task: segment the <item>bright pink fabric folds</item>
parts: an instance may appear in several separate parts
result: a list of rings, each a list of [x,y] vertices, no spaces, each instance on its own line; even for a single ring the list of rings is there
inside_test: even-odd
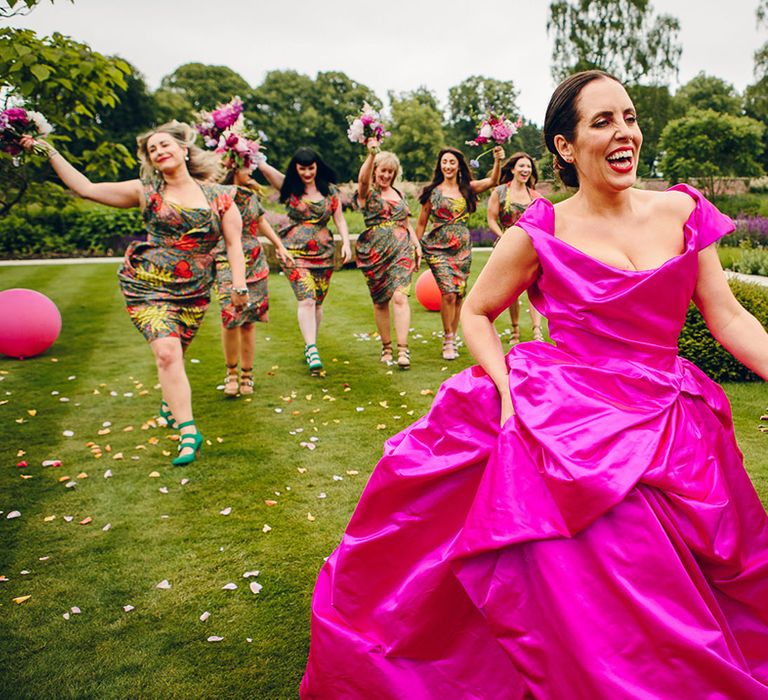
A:
[[[539,254],[543,273],[528,294],[548,319],[555,344],[525,343],[514,348],[507,357],[516,415],[500,430],[497,391],[479,368],[466,369],[444,383],[427,415],[389,440],[341,542],[321,570],[313,599],[310,655],[301,690],[302,698],[549,700],[648,698],[768,699],[768,518],[747,476],[733,434],[728,403],[721,389],[690,363],[677,357],[676,341],[695,285],[698,251],[732,229],[732,223],[693,189],[679,186],[698,202],[685,227],[686,251],[655,270],[632,272],[609,267],[554,238],[552,204],[542,199],[533,203],[520,222]]]

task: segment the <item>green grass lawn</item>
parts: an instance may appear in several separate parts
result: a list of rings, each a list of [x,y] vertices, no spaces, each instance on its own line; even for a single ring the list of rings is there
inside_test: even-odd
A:
[[[51,352],[29,361],[0,359],[0,574],[9,580],[0,583],[0,698],[246,697],[270,699],[295,697],[309,646],[309,603],[316,572],[338,540],[386,439],[426,411],[441,380],[470,364],[466,352],[454,364],[440,360],[439,318],[413,303],[412,370],[404,373],[378,364],[379,344],[369,336],[374,330],[371,307],[362,276],[354,269],[335,274],[319,344],[328,372],[322,380],[307,376],[295,316],[295,303],[285,278],[272,277],[271,323],[259,325],[254,399],[225,400],[216,388],[223,376],[216,308],[212,310],[187,356],[197,421],[207,439],[201,460],[184,469],[169,466],[175,444],[165,430],[144,426],[156,413],[159,397],[151,353],[126,316],[115,276],[116,265],[12,267],[0,269],[0,287],[30,287],[48,294],[62,310],[63,333]],[[765,385],[727,385],[745,461],[764,500],[768,500],[768,437],[755,429],[768,401]],[[529,316],[523,312],[523,340],[531,338]],[[254,579],[264,587],[257,595],[248,588]],[[45,460],[62,460],[60,467],[41,466]],[[93,456],[89,442],[100,446],[102,457]],[[6,519],[10,510],[20,510],[20,518]],[[246,579],[243,573],[256,570],[259,577]],[[32,596],[22,604],[12,602],[18,596]],[[171,589],[155,588],[165,578]],[[486,255],[477,254],[476,272]]]

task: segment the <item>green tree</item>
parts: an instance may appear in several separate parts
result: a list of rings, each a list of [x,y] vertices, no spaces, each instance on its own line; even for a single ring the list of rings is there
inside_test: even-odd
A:
[[[508,118],[515,119],[518,114],[517,99],[519,94],[512,81],[504,81],[482,76],[470,76],[457,85],[450,88],[448,95],[448,119],[446,133],[452,144],[460,148],[469,140],[473,139],[477,134],[476,127],[479,120],[489,110],[505,114]]]
[[[678,39],[680,24],[678,19],[670,15],[655,15],[650,0],[555,0],[550,2],[547,31],[554,35],[551,73],[557,82],[576,71],[598,68],[613,74],[624,83],[665,84],[670,76],[676,74],[682,49]]]
[[[674,106],[675,116],[683,116],[693,109],[703,110],[710,109],[720,113],[738,115],[742,113],[742,99],[733,85],[717,77],[708,75],[702,71],[684,85],[679,88],[674,97]]]
[[[395,93],[389,92],[392,118],[392,136],[386,144],[386,148],[396,153],[400,159],[405,178],[410,180],[427,181],[431,179],[438,152],[445,144],[445,135],[443,129],[443,116],[438,107],[434,96],[425,86],[411,92]]]
[[[0,0],[0,17],[7,18],[15,16],[26,15],[34,9],[40,2],[40,0]],[[51,4],[53,4],[55,0],[50,0]],[[74,0],[70,0],[73,4]]]
[[[658,157],[658,141],[664,128],[671,118],[676,116],[673,112],[673,98],[667,86],[629,85],[627,89],[638,115],[638,120],[643,136],[638,173],[642,177],[656,177],[656,165]]]
[[[717,195],[723,178],[757,176],[765,173],[759,161],[763,151],[763,138],[765,126],[752,118],[718,113],[713,110],[693,110],[684,117],[670,121],[663,130],[659,144],[662,155],[659,167],[663,174],[673,182],[688,180],[698,182],[710,198]]]
[[[542,128],[532,122],[523,122],[518,131],[513,137],[507,146],[504,147],[507,155],[517,151],[522,151],[527,153],[533,157],[537,161],[543,156],[546,150],[543,138],[543,132]]]
[[[93,148],[98,141],[101,148],[110,149],[104,141],[99,115],[103,110],[115,108],[122,92],[127,88],[126,77],[131,67],[121,59],[109,58],[91,50],[88,46],[57,33],[40,39],[32,30],[0,29],[0,104],[18,104],[42,112],[55,129],[53,138],[59,148],[76,163],[82,154],[67,147],[70,142]],[[8,158],[3,157],[6,167],[0,178],[0,213],[6,213],[23,195],[36,169],[27,163],[34,163],[35,158],[24,158],[24,165],[8,176]],[[122,144],[111,144],[111,158],[113,164],[131,166],[136,162]],[[86,163],[86,171],[97,176],[108,176],[112,170],[105,171],[93,163]]]
[[[238,95],[245,101],[250,97],[251,87],[238,73],[225,66],[208,65],[199,63],[189,63],[181,66],[161,80],[160,90],[175,93],[182,96],[191,104],[194,111],[210,109],[221,103],[228,102],[233,96]]]
[[[153,95],[156,113],[156,120],[158,124],[162,124],[174,120],[189,122],[195,121],[195,109],[187,97],[182,93],[160,88]]]

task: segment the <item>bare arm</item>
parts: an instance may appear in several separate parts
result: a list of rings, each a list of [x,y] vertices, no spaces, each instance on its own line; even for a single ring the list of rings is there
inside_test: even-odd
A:
[[[222,216],[221,220],[227,257],[232,273],[232,288],[246,288],[245,261],[242,246],[242,219],[238,208],[233,204]],[[237,295],[233,294],[232,303],[237,307],[243,306],[247,299],[247,295]]]
[[[409,219],[407,219],[406,224],[411,242],[414,247],[415,261],[415,269],[417,270],[420,268],[423,256],[419,238],[417,237]]]
[[[278,191],[281,189],[285,179],[285,176],[272,166],[262,159],[257,166],[259,170],[273,187]]]
[[[284,245],[282,241],[272,228],[271,224],[267,221],[266,216],[263,215],[258,218],[258,226],[259,232],[269,240],[273,245],[277,256],[279,260],[289,267],[293,266],[294,262],[293,258]]]
[[[718,342],[738,360],[764,379],[768,380],[768,334],[755,317],[745,310],[733,295],[724,274],[714,245],[710,245],[699,253],[699,272],[693,299],[700,311],[709,329]]]
[[[341,203],[339,200],[339,204],[333,214],[333,218],[337,229],[342,239],[342,259],[343,263],[350,262],[352,258],[350,242],[347,224],[343,214]]]
[[[490,176],[479,180],[472,180],[470,186],[475,193],[480,193],[494,187],[499,183],[501,168],[501,163],[504,157],[504,150],[500,145],[493,148],[494,162],[493,168]]]
[[[372,138],[368,140],[367,146],[368,148],[368,154],[359,172],[358,181],[358,201],[361,207],[367,198],[370,191],[374,167],[374,163],[375,155],[378,149],[378,141]]]
[[[47,147],[50,163],[57,175],[67,187],[79,196],[106,205],[119,208],[130,208],[140,206],[142,202],[142,186],[140,180],[136,179],[122,182],[104,183],[93,183],[85,175],[81,173],[50,145],[41,140],[36,141],[28,135],[21,139],[22,146],[29,151],[35,144]]]
[[[495,384],[502,402],[501,425],[514,413],[503,349],[500,339],[493,326],[493,321],[526,289],[535,281],[539,271],[538,257],[528,235],[517,227],[513,227],[515,234],[502,237],[466,299],[461,312],[461,320],[464,338],[470,352]]]
[[[498,194],[495,189],[490,195],[487,206],[487,223],[492,232],[499,238],[504,234],[498,222],[500,207],[500,203]]]
[[[428,202],[422,205],[416,227],[415,234],[418,241],[422,239],[426,229],[431,211],[431,202],[427,201]]]

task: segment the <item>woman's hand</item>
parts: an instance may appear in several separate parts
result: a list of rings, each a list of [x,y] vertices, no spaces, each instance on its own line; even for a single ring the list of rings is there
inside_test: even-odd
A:
[[[499,161],[503,160],[505,156],[504,150],[501,146],[497,146],[493,148],[493,154],[494,160]]]
[[[375,137],[371,137],[366,141],[366,145],[369,155],[376,155],[380,150],[380,146],[379,141]]]
[[[295,266],[295,262],[293,257],[290,253],[285,247],[286,246],[282,245],[276,246],[276,256],[281,263],[285,266],[290,268]]]
[[[248,302],[248,296],[247,289],[245,292],[239,291],[233,288],[230,295],[230,299],[232,304],[238,311],[243,309],[247,306]]]
[[[352,260],[352,256],[351,247],[349,241],[345,240],[342,244],[341,251],[342,259],[342,263],[345,264]]]
[[[413,242],[414,249],[415,271],[417,271],[420,269],[423,258],[423,252],[419,241],[416,238]]]

